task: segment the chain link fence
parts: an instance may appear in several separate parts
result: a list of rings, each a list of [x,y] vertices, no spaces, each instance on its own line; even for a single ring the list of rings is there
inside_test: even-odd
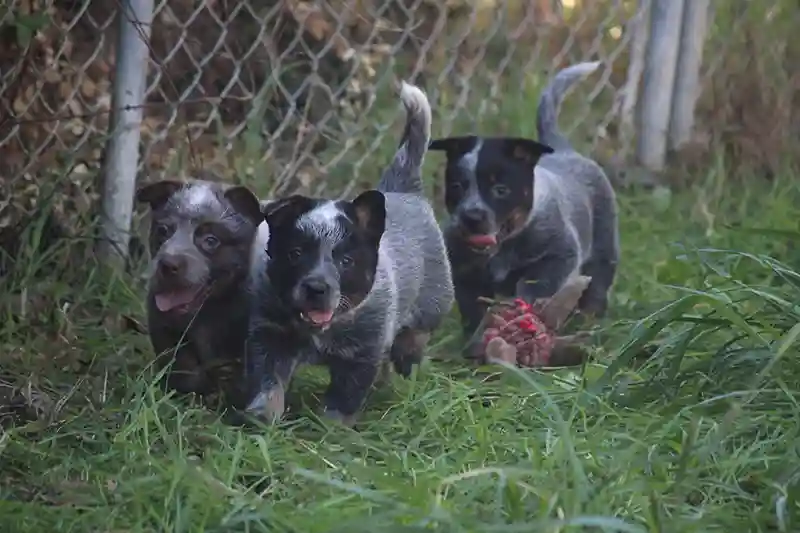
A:
[[[575,144],[605,163],[628,164],[636,160],[637,109],[660,107],[642,100],[641,78],[661,68],[645,50],[653,0],[155,0],[149,20],[138,20],[134,2],[122,0],[6,0],[0,26],[0,245],[19,233],[20,224],[46,209],[62,233],[86,226],[101,204],[102,180],[124,171],[144,180],[195,175],[203,169],[253,186],[261,195],[272,196],[297,191],[334,196],[372,185],[395,147],[402,118],[393,83],[400,77],[425,87],[434,108],[434,135],[473,131],[533,136],[538,92],[555,70],[579,61],[602,60],[603,67],[566,97],[561,124]],[[791,1],[710,0],[709,21],[701,33],[705,53],[700,67],[698,107],[691,96],[691,137],[681,139],[682,157],[703,157],[718,149],[773,170],[792,150],[791,139],[797,137],[798,76],[795,68],[800,52],[792,34],[800,17]],[[137,96],[120,67],[131,50],[130,32],[135,32],[148,56],[143,99],[126,109],[141,114],[136,168],[109,168],[106,148],[112,131],[113,106]],[[118,145],[117,152],[130,155],[136,147]],[[119,32],[127,23],[128,39]]]

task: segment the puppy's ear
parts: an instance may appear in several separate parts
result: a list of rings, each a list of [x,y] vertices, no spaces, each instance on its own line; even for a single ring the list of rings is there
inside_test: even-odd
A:
[[[259,202],[260,210],[260,211],[262,215],[262,219],[266,217],[267,212],[270,210],[271,206],[277,202],[279,202],[275,200],[263,200]]]
[[[172,195],[185,186],[185,183],[173,180],[164,180],[142,186],[138,190],[136,194],[136,202],[148,203],[152,210],[162,207],[169,199]]]
[[[520,161],[534,168],[539,160],[544,155],[555,152],[553,148],[533,140],[521,138],[509,138],[504,141],[503,149],[506,155],[513,159]]]
[[[369,237],[375,241],[380,241],[385,230],[386,222],[386,206],[384,194],[376,190],[367,190],[356,197],[351,203],[355,213],[356,223]]]
[[[470,152],[476,145],[478,136],[464,136],[460,137],[450,137],[432,140],[427,148],[431,151],[444,151],[448,159],[458,159],[464,154]]]
[[[261,211],[261,207],[257,198],[251,190],[244,186],[234,186],[227,189],[224,194],[225,198],[236,211],[250,220],[257,226],[265,219]]]
[[[292,195],[292,196],[261,204],[259,209],[263,212],[263,217],[271,228],[276,228],[281,226],[290,220],[299,218],[302,214],[311,210],[317,204],[314,199],[301,195]]]

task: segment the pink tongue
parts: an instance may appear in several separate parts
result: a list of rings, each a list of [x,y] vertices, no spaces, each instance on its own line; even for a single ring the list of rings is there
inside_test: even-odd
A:
[[[178,291],[161,293],[155,296],[155,302],[158,309],[163,312],[166,312],[181,306],[191,303],[194,299],[197,291],[188,289]]]
[[[469,238],[469,243],[479,246],[492,246],[497,243],[495,235],[474,235]]]
[[[333,311],[307,311],[306,315],[313,323],[318,324],[324,324],[330,321],[333,315]]]

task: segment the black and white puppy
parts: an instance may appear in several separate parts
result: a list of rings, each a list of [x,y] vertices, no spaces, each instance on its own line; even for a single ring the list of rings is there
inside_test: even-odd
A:
[[[149,335],[160,365],[174,363],[167,377],[167,386],[182,393],[210,393],[216,385],[209,371],[216,365],[242,359],[247,334],[249,277],[252,261],[265,253],[269,231],[256,196],[244,186],[230,186],[206,180],[186,181],[163,180],[141,187],[137,193],[137,200],[150,205],[149,251],[151,256],[147,302]]]
[[[593,278],[578,306],[584,312],[602,316],[607,306],[607,295],[615,276],[619,253],[616,198],[612,187],[602,168],[592,160],[576,152],[558,129],[557,114],[564,92],[578,80],[597,69],[600,62],[576,64],[561,70],[544,90],[539,104],[537,125],[540,142],[521,138],[472,136],[445,138],[432,141],[429,149],[446,152],[445,201],[450,218],[445,237],[453,270],[456,297],[466,336],[473,336],[487,308],[478,298],[520,297],[529,302],[555,294],[569,277],[578,273]]]
[[[331,380],[324,397],[325,415],[352,426],[382,365],[389,359],[398,373],[407,377],[415,364],[421,361],[428,336],[452,308],[454,297],[451,274],[442,235],[429,202],[422,194],[421,167],[430,137],[431,111],[427,96],[418,87],[403,83],[400,95],[408,116],[401,143],[392,163],[383,174],[377,189],[363,192],[351,201],[321,199],[295,195],[267,205],[266,219],[270,227],[269,258],[253,276],[251,326],[247,350],[247,366],[254,393],[247,411],[273,421],[284,413],[286,391],[297,365],[306,363],[327,365]]]

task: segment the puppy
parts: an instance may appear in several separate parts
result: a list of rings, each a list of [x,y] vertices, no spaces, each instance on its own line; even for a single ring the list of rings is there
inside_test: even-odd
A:
[[[619,253],[616,198],[611,184],[598,164],[576,152],[557,127],[557,112],[564,92],[578,80],[597,69],[600,62],[575,64],[560,71],[544,90],[539,104],[537,125],[540,142],[521,138],[468,136],[433,140],[428,149],[446,153],[445,202],[450,218],[445,235],[464,332],[468,337],[474,335],[487,308],[478,298],[519,297],[529,302],[554,295],[572,275],[578,273],[593,278],[579,304],[579,310],[601,316],[607,308],[607,295],[615,276]]]
[[[267,205],[266,219],[272,234],[260,277],[254,274],[250,332],[247,349],[248,378],[255,390],[247,411],[273,421],[283,415],[286,392],[295,369],[302,363],[327,365],[331,380],[324,397],[325,416],[352,426],[380,369],[388,359],[398,373],[408,378],[414,364],[420,363],[428,337],[451,309],[454,301],[451,273],[441,232],[422,188],[421,167],[430,137],[431,111],[426,95],[418,88],[403,82],[400,95],[408,116],[402,140],[391,164],[383,174],[377,189],[364,192],[351,201],[336,201],[295,195]]]
[[[199,179],[188,183],[166,180],[144,186],[137,191],[137,200],[150,206],[149,250],[151,257],[147,306],[150,339],[161,366],[175,360],[166,380],[167,387],[182,393],[208,394],[214,384],[209,371],[213,366],[242,358],[247,333],[248,313],[248,281],[251,264],[264,254],[269,234],[257,197],[244,186],[229,186]]]

